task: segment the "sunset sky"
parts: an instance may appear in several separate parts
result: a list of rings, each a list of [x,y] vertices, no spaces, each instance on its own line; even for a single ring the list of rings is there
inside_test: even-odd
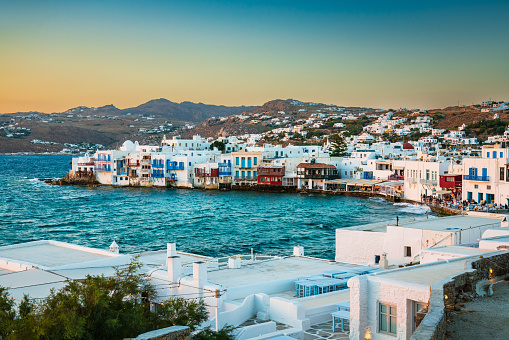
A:
[[[164,98],[177,102],[188,101],[228,105],[260,105],[269,100],[289,98],[349,106],[429,108],[471,103],[489,99],[509,101],[509,1],[192,1],[17,1],[0,2],[0,113],[35,110],[46,112],[62,111],[79,105],[98,106],[113,104],[120,108],[136,106],[151,99]]]

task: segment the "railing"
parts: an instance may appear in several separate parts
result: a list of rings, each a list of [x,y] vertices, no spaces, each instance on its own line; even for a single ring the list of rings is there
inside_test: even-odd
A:
[[[235,180],[246,180],[250,181],[252,180],[256,181],[258,179],[255,177],[249,177],[235,176]]]
[[[118,168],[116,173],[119,177],[120,176],[128,175],[128,171],[126,169],[122,168],[119,172]]]
[[[166,176],[166,181],[177,181],[177,176],[174,174],[170,174],[172,175]]]
[[[96,160],[95,158],[95,161],[104,162],[109,162],[111,161],[111,157],[109,156],[106,157],[102,156],[104,157],[99,156]]]
[[[418,181],[419,180],[415,177],[407,177],[407,182],[412,183],[417,183]]]
[[[111,167],[109,166],[105,166],[103,167],[95,167],[94,170],[97,171],[111,171]]]
[[[153,172],[151,176],[154,178],[162,178],[166,177],[164,175],[164,173],[160,172]]]
[[[86,163],[78,163],[78,166],[93,166],[94,164],[94,162],[90,162]]]
[[[463,175],[463,179],[465,180],[480,181],[490,181],[489,176],[485,176],[469,175]]]
[[[94,174],[93,171],[77,171],[73,173],[75,174],[73,175],[81,177],[84,176],[92,176]]]
[[[184,165],[182,164],[169,163],[167,167],[168,170],[184,170]]]
[[[335,179],[339,179],[341,175],[337,174],[312,174],[314,175],[308,174],[297,174],[297,177],[303,179],[326,179],[330,180]]]
[[[150,164],[151,162],[151,160],[149,159],[142,159],[141,158],[140,163],[145,164]]]
[[[164,163],[160,162],[153,162],[152,165],[152,167],[157,168],[164,168]]]
[[[388,180],[404,180],[404,176],[396,175],[390,175],[388,178]]]
[[[233,165],[230,163],[218,163],[218,166],[221,167],[230,167]]]
[[[222,170],[218,171],[218,175],[221,176],[231,176],[231,171],[220,171]]]
[[[421,179],[420,182],[421,184],[426,185],[436,185],[434,186],[438,185],[438,180],[434,179],[436,180],[430,179]]]
[[[138,167],[140,165],[139,161],[135,162],[130,162],[126,165],[129,167]]]

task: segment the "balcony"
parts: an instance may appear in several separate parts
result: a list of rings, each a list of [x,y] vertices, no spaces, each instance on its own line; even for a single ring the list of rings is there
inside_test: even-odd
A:
[[[218,173],[219,176],[231,176],[232,172],[231,174],[231,170],[225,171],[223,171],[219,170]]]
[[[141,158],[140,163],[145,164],[150,164],[151,162],[151,160],[149,159],[142,159]]]
[[[153,162],[152,165],[153,168],[164,168],[164,163],[162,162]]]
[[[117,169],[116,174],[118,176],[127,176],[128,174],[128,173],[127,169],[123,168],[119,169]]]
[[[97,162],[109,162],[111,161],[111,157],[110,156],[104,157],[105,156],[100,156],[96,159],[94,160]]]
[[[109,166],[96,166],[94,169],[94,171],[109,171],[107,172],[111,171],[111,167]]]
[[[76,171],[74,174],[74,175],[79,177],[88,176],[92,176],[94,174],[93,171]]]
[[[126,165],[129,167],[138,167],[140,165],[139,161],[135,161],[137,162],[130,162]]]
[[[423,185],[432,185],[437,186],[438,184],[438,180],[434,179],[436,180],[428,179],[421,179],[420,182]]]
[[[163,178],[165,177],[164,174],[165,173],[159,172],[153,172],[151,176],[151,177],[156,178]]]
[[[303,179],[328,179],[326,180],[340,179],[340,175],[338,174],[297,174],[297,177]]]
[[[218,169],[210,169],[210,172],[208,172],[204,169],[196,168],[195,171],[195,176],[198,177],[218,177]]]
[[[404,180],[404,176],[396,175],[390,175],[388,178],[388,180],[395,180],[393,181],[400,180]]]
[[[94,164],[94,162],[89,162],[87,163],[79,163],[76,165],[81,166],[93,166]]]
[[[235,176],[235,180],[242,181],[255,181],[258,179],[254,177],[249,177]]]
[[[184,170],[184,165],[183,163],[179,164],[176,162],[168,162],[167,167],[168,170]]]
[[[469,175],[463,175],[463,180],[479,181],[488,182],[490,181],[490,177],[489,176],[485,176]]]
[[[418,181],[419,180],[415,177],[407,177],[407,182],[412,183],[417,183]]]
[[[177,176],[174,174],[170,174],[172,175],[167,175],[165,179],[167,180],[165,181],[177,181]]]

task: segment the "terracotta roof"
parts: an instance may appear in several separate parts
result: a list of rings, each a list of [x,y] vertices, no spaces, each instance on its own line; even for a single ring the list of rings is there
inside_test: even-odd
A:
[[[301,163],[296,167],[299,168],[330,168],[337,169],[334,165],[322,163],[317,163],[313,164],[309,163]]]

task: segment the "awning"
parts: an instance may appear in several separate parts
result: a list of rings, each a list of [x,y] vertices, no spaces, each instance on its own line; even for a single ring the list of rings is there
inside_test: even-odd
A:
[[[437,190],[433,193],[438,194],[451,194],[451,191],[447,190]]]

